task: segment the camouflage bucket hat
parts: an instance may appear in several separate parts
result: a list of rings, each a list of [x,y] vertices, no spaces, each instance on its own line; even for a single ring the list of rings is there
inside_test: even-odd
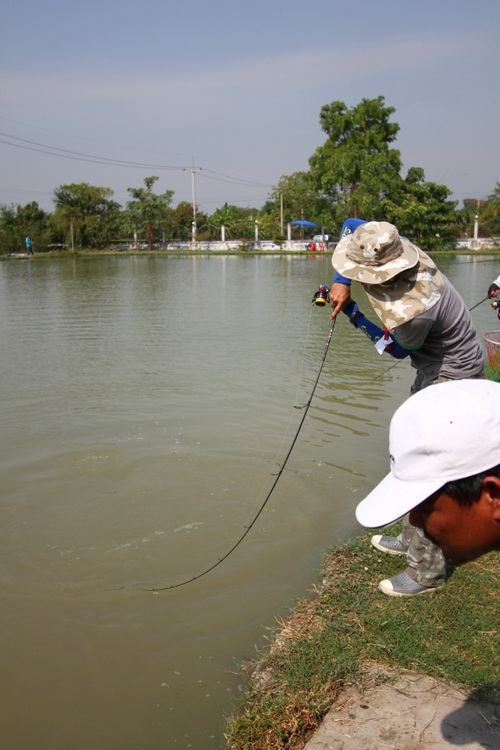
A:
[[[381,284],[388,281],[398,274],[415,266],[419,261],[419,250],[407,239],[400,236],[396,227],[388,222],[372,222],[361,224],[354,232],[343,237],[337,245],[332,257],[332,264],[339,273],[346,277],[364,284]]]

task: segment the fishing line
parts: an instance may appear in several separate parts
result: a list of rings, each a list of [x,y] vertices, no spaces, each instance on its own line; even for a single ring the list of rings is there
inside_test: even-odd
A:
[[[244,540],[259,518],[271,497],[278,482],[281,477],[298,438],[306,417],[322,372],[330,345],[336,320],[336,317],[331,323],[329,332],[318,372],[308,399],[305,405],[293,407],[296,409],[303,410],[302,416],[289,448],[269,490],[265,498],[249,524],[246,526],[244,531],[239,538],[226,553],[210,566],[197,575],[178,583],[160,587],[140,587],[144,590],[152,592],[156,592],[175,589],[193,582],[205,576],[216,568],[229,557]]]
[[[175,589],[193,582],[207,575],[220,565],[232,554],[243,541],[256,523],[270,499],[286,467],[288,461],[297,441],[311,404],[325,364],[337,318],[333,318],[316,378],[314,382],[307,402],[301,406],[295,405],[294,408],[303,412],[298,426],[284,459],[280,464],[276,459],[273,464],[280,467],[274,475],[274,479],[269,490],[260,506],[238,539],[223,556],[200,573],[178,583],[159,587],[141,587],[144,591],[157,592]],[[381,377],[399,364],[402,360],[398,360],[378,376]],[[309,328],[309,324],[302,358],[301,373],[302,373]],[[487,296],[468,310],[473,310],[489,298]],[[291,420],[291,416],[282,442],[282,446],[285,439]],[[280,447],[277,456],[282,451]],[[298,388],[300,388],[301,375]]]
[[[299,370],[299,376],[297,380],[297,389],[295,399],[295,404],[299,402],[299,395],[304,377],[304,371],[306,360],[308,360],[307,354],[313,308],[311,305],[308,319],[306,333],[304,339],[304,343],[301,362]],[[279,447],[276,453],[276,457],[272,466],[278,466],[279,464],[278,457],[283,453],[283,447],[288,436],[293,416],[293,412],[291,410],[288,423],[283,433],[283,436]],[[304,408],[296,405],[294,407],[294,409]],[[272,470],[271,475],[274,476],[276,472]]]

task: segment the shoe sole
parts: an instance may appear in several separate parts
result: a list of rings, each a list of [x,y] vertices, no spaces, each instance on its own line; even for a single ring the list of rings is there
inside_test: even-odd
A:
[[[393,555],[406,555],[406,551],[399,551],[390,549],[376,542],[371,541],[372,546],[380,551]]]
[[[425,588],[420,591],[412,593],[407,593],[399,592],[385,588],[380,583],[377,588],[383,593],[388,596],[401,598],[404,597],[412,597],[434,592],[440,590],[444,586],[430,587]]]

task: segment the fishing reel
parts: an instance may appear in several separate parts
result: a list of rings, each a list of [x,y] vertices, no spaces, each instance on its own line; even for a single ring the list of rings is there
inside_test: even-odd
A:
[[[318,290],[314,295],[312,299],[312,303],[316,305],[322,307],[329,303],[330,299],[329,295],[330,289],[327,285],[321,284]]]
[[[497,310],[497,315],[500,320],[500,299],[494,299],[491,303],[491,307],[495,310]]]

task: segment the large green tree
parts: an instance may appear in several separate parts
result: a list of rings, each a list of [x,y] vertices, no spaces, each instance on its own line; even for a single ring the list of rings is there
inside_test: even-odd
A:
[[[395,108],[385,106],[384,97],[380,96],[374,99],[364,99],[351,109],[339,100],[322,107],[320,114],[320,124],[328,139],[317,150],[309,160],[311,176],[318,190],[330,203],[332,214],[337,224],[341,224],[345,217],[361,217],[368,216],[373,219],[383,218],[382,201],[393,192],[400,182],[401,157],[399,151],[390,147],[399,130],[399,124],[389,122]]]
[[[455,234],[456,216],[455,209],[458,202],[449,200],[451,192],[445,185],[425,181],[425,174],[423,168],[413,167],[408,170],[406,179],[401,182],[397,190],[383,201],[384,219],[396,225],[401,233],[407,236],[425,249],[443,249],[454,244]]]
[[[87,183],[60,185],[54,192],[54,202],[56,207],[53,216],[54,224],[64,234],[67,245],[72,241],[79,247],[88,247],[95,248],[102,247],[109,242],[116,233],[119,223],[120,204],[110,199],[114,192],[109,188],[94,186]]]
[[[168,224],[169,207],[175,191],[168,190],[161,194],[153,193],[153,186],[159,178],[154,176],[144,178],[144,187],[127,189],[132,198],[127,204],[125,220],[131,231],[137,232],[146,239],[150,251],[156,235],[158,236],[160,231],[166,231]]]

